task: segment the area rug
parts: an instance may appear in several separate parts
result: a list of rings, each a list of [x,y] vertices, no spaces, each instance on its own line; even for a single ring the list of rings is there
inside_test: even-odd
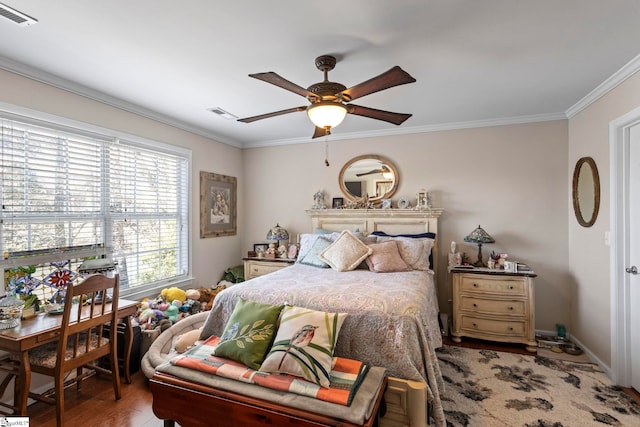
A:
[[[478,426],[482,427],[505,426],[544,427],[625,426],[640,426],[640,405],[620,388],[614,385],[596,364],[556,360],[541,356],[533,356],[451,346],[445,346],[438,350],[438,356],[445,383],[445,389],[441,397],[448,426]]]

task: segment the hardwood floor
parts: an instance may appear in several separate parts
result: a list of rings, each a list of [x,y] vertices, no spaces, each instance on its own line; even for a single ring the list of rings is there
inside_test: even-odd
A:
[[[97,376],[87,379],[79,392],[74,386],[65,391],[65,427],[108,427],[112,426],[125,427],[161,427],[164,423],[155,417],[152,410],[152,396],[149,390],[147,379],[142,372],[138,372],[133,375],[131,384],[122,383],[122,398],[118,402],[114,398],[113,388],[109,378]],[[29,406],[28,413],[31,427],[56,427],[55,406],[37,402]]]
[[[122,383],[122,398],[119,402],[114,400],[113,391],[110,381],[104,377],[92,377],[83,384],[82,390],[78,392],[74,387],[66,390],[65,395],[65,427],[105,427],[109,426],[128,427],[161,427],[164,423],[155,417],[152,410],[152,396],[148,387],[148,381],[142,372],[138,372],[133,375],[132,384]],[[445,337],[444,344],[482,349],[486,349],[532,355],[520,344],[502,344],[464,338],[461,344],[453,343],[449,337]],[[39,402],[30,406],[28,412],[31,427],[55,427],[55,407]],[[625,389],[634,399],[640,403],[640,393],[632,389]]]

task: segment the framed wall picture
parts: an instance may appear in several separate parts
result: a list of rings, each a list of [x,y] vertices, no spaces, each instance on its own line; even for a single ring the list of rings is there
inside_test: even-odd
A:
[[[200,171],[200,238],[227,236],[237,234],[237,178],[218,174]]]
[[[344,207],[344,198],[333,198],[332,201],[332,208],[335,209],[340,209]]]

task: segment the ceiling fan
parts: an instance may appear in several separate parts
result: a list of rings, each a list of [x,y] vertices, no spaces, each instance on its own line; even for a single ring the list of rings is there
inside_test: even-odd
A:
[[[340,124],[347,113],[384,121],[399,125],[408,119],[412,114],[397,113],[351,104],[352,100],[399,85],[416,82],[414,78],[398,66],[394,67],[379,75],[349,88],[339,83],[328,81],[328,72],[334,68],[337,61],[335,57],[328,55],[316,57],[315,66],[324,73],[324,81],[313,84],[305,89],[273,72],[250,74],[249,76],[272,84],[307,98],[310,104],[237,120],[241,122],[248,123],[294,112],[306,111],[310,119],[316,127],[313,136],[315,138],[330,134],[330,129]]]
[[[366,172],[358,173],[354,174],[358,177],[374,174],[378,174],[379,173],[384,175],[392,173],[391,169],[387,166],[383,164],[381,168],[379,169],[374,169]]]

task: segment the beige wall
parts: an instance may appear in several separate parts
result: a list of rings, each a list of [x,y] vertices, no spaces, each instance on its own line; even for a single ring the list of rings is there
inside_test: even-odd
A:
[[[243,170],[241,150],[211,140],[86,98],[4,71],[0,69],[0,101],[17,106],[63,117],[153,140],[191,149],[193,158],[192,169],[192,198],[191,229],[193,275],[195,279],[195,286],[216,284],[225,268],[239,264],[241,249],[240,236],[199,239],[199,171],[205,171],[238,177],[238,193],[243,194]],[[244,221],[242,215],[244,207],[240,198],[238,208],[240,222]]]
[[[572,209],[569,217],[569,260],[570,274],[578,285],[571,296],[574,303],[572,322],[575,336],[609,367],[611,362],[610,261],[610,247],[604,244],[604,233],[610,230],[610,193],[609,122],[640,106],[640,73],[637,73],[609,93],[569,120],[569,148],[568,169],[571,173],[578,159],[585,156],[593,157],[597,165],[601,184],[601,203],[598,217],[595,224],[589,228],[582,227],[576,222]],[[568,186],[572,185],[569,176]]]
[[[409,197],[414,201],[417,190],[425,188],[433,193],[433,206],[445,209],[440,223],[439,289],[441,310],[450,311],[450,290],[446,275],[446,253],[452,240],[475,261],[478,248],[463,242],[463,238],[479,224],[496,239],[496,244],[482,246],[485,258],[492,251],[509,253],[512,259],[530,264],[539,275],[536,281],[536,329],[554,330],[556,322],[569,325],[574,284],[568,275],[567,121],[554,121],[528,124],[480,128],[389,137],[329,142],[330,168],[324,165],[324,141],[300,145],[250,149],[243,151],[246,212],[242,226],[242,244],[245,251],[251,248],[253,243],[264,242],[268,229],[278,222],[294,236],[311,230],[311,222],[304,212],[312,206],[314,192],[324,190],[326,202],[330,204],[332,197],[341,197],[338,179],[339,170],[349,159],[362,154],[377,154],[389,157],[398,167],[400,174],[400,187],[394,198]]]

